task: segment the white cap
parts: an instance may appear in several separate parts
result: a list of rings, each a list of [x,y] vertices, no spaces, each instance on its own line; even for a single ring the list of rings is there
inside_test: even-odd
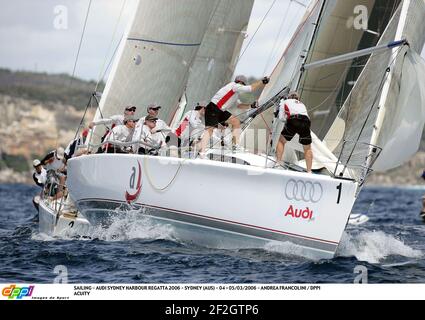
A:
[[[37,167],[37,166],[41,165],[41,164],[40,160],[36,159],[33,161],[33,167]]]
[[[60,160],[62,160],[64,157],[64,149],[61,147],[59,147],[56,151],[56,157]]]

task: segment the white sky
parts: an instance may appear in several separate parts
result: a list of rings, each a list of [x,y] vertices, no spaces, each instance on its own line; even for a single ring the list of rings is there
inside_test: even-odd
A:
[[[89,0],[0,0],[0,67],[9,68],[15,70],[27,70],[54,73],[72,73],[74,63],[83,26]],[[296,28],[305,11],[305,7],[291,0],[277,0],[273,8],[248,49],[240,61],[236,72],[251,76],[262,76],[271,71],[287,42]],[[125,0],[92,0],[92,6],[76,72],[76,76],[86,79],[97,79],[104,63],[121,7]],[[274,0],[256,0],[252,14],[244,47],[249,41]],[[111,55],[123,32],[136,3],[136,0],[126,0],[126,6],[113,43]],[[59,4],[66,7],[68,11],[68,30],[58,30],[54,27],[55,15],[54,10]],[[298,0],[308,4],[310,0]],[[286,21],[282,22],[283,17],[287,17]],[[273,46],[275,50],[271,53]]]
[[[53,73],[72,73],[74,63],[83,26],[89,0],[0,0],[0,67],[9,68],[15,70],[28,70]],[[273,8],[248,49],[239,62],[236,73],[259,77],[270,73],[292,35],[305,12],[305,7],[299,3],[309,4],[311,0],[276,0]],[[96,0],[92,0],[92,6],[76,72],[77,77],[97,80],[105,60],[109,48],[121,7],[125,1],[126,6],[109,54],[111,55],[123,33],[132,11],[134,11],[136,0]],[[249,42],[267,11],[275,0],[256,0],[248,28],[248,35],[243,48]],[[59,5],[65,6],[68,11],[68,30],[57,30],[54,26],[55,17],[54,9]]]

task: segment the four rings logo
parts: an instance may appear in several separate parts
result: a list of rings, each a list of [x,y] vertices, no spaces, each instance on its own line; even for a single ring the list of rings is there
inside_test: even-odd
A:
[[[322,185],[318,182],[314,182],[298,180],[290,179],[286,185],[285,191],[285,195],[288,200],[292,200],[308,202],[315,203],[319,202],[322,198],[323,194],[323,189]]]

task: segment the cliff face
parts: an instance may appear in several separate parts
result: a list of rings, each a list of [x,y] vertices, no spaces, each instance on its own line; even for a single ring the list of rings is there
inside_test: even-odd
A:
[[[83,116],[84,111],[78,111],[75,107],[57,102],[52,102],[44,103],[33,100],[12,97],[7,95],[0,95],[0,153],[3,160],[3,166],[5,166],[4,158],[9,157],[9,165],[18,159],[26,163],[27,170],[22,169],[18,172],[3,168],[0,172],[0,182],[20,182],[31,181],[31,163],[34,158],[41,158],[48,152],[60,146],[65,148],[70,141],[74,138],[75,132]],[[88,115],[86,119],[92,119],[94,113],[92,110]]]

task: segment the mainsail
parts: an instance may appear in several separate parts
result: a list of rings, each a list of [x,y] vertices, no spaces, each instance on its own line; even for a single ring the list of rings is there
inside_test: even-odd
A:
[[[236,62],[242,46],[252,9],[254,0],[220,0],[217,5],[201,46],[197,54],[193,65],[191,69],[186,91],[187,99],[187,107],[192,108],[196,103],[210,100],[220,87],[229,82],[234,72]]]
[[[218,0],[181,0],[177,1],[161,0],[140,0],[132,20],[122,42],[100,103],[100,107],[96,115],[95,119],[122,113],[124,105],[134,105],[138,106],[137,115],[141,116],[145,114],[147,104],[156,103],[162,106],[161,115],[165,122],[170,122],[188,79],[189,71],[207,29]],[[96,136],[100,135],[103,128],[98,128]]]
[[[425,26],[422,21],[425,14],[425,4],[423,0],[404,0],[379,41],[383,44],[400,39],[407,39],[409,46],[372,55],[334,123],[326,136],[325,141],[334,154],[339,156],[341,162],[352,168],[356,178],[361,178],[365,175],[364,168],[373,164],[373,159],[382,148],[382,152],[372,169],[384,171],[399,166],[417,151],[424,124],[424,63],[417,53],[422,50],[425,40]]]

